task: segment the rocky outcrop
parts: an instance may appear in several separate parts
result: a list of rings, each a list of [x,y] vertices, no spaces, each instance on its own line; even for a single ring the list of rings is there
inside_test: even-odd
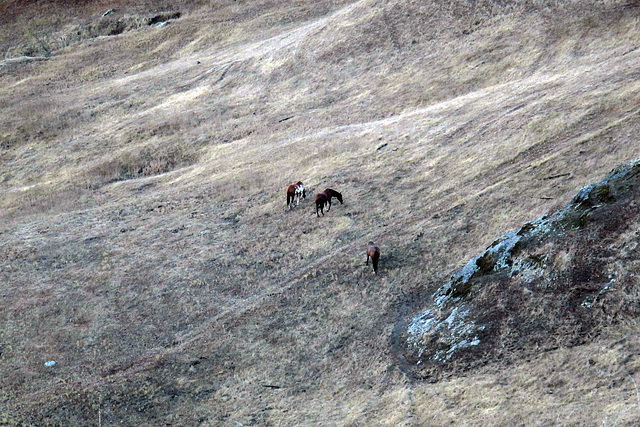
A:
[[[588,341],[605,327],[631,319],[640,313],[640,210],[636,204],[640,193],[640,158],[614,169],[602,182],[584,187],[564,209],[525,224],[518,230],[507,233],[470,261],[434,293],[431,307],[409,320],[404,336],[404,357],[415,368],[428,371],[432,369],[463,369],[498,360],[510,360],[550,348],[575,345]]]
[[[5,54],[5,59],[0,65],[7,65],[18,64],[28,59],[32,60],[42,58],[47,58],[64,48],[78,42],[103,36],[114,36],[149,26],[159,28],[181,17],[181,11],[168,11],[149,14],[128,14],[118,10],[109,9],[100,16],[87,24],[70,27],[57,31],[50,29],[29,30],[27,39],[10,48]]]

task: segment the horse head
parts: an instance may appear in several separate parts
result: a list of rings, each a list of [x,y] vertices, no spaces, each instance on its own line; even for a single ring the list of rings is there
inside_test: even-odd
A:
[[[342,194],[332,189],[328,188],[324,191],[324,192],[329,200],[333,197],[336,197],[341,204],[343,204],[343,201]]]

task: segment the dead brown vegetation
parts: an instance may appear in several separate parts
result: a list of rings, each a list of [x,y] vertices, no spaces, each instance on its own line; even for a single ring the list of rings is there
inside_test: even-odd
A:
[[[502,234],[567,203],[577,190],[637,154],[640,42],[638,9],[621,2],[476,2],[434,2],[316,1],[170,2],[73,2],[4,2],[8,24],[0,30],[4,59],[28,39],[19,29],[46,10],[48,35],[97,20],[110,7],[132,17],[177,10],[181,18],[160,28],[147,25],[112,36],[78,40],[42,59],[0,62],[0,280],[2,296],[0,421],[11,424],[126,425],[441,425],[452,422],[472,424],[635,424],[640,416],[636,385],[637,324],[627,320],[575,346],[552,349],[506,365],[496,362],[434,384],[407,376],[394,357],[392,332],[398,322],[419,311],[448,275]],[[282,189],[300,178],[313,194],[328,186],[344,193],[346,203],[318,222],[309,201],[287,212]],[[375,278],[364,264],[362,248],[372,238],[382,248],[384,265]],[[53,369],[42,365],[50,359],[59,362]]]

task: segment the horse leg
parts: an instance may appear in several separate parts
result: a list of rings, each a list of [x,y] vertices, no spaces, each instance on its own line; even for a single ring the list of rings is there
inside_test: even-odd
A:
[[[327,201],[328,205],[327,212],[329,212],[331,205],[331,201],[330,199]]]
[[[369,254],[367,253],[366,265],[368,266],[369,258]]]

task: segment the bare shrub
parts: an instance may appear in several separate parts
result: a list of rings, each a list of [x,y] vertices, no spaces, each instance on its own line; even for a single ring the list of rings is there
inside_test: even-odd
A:
[[[191,164],[197,160],[197,154],[187,151],[184,145],[179,144],[167,148],[147,147],[123,153],[110,160],[106,160],[91,168],[88,174],[87,180],[89,188],[103,185],[108,183],[121,181],[143,177],[153,176],[168,172],[176,168]]]

